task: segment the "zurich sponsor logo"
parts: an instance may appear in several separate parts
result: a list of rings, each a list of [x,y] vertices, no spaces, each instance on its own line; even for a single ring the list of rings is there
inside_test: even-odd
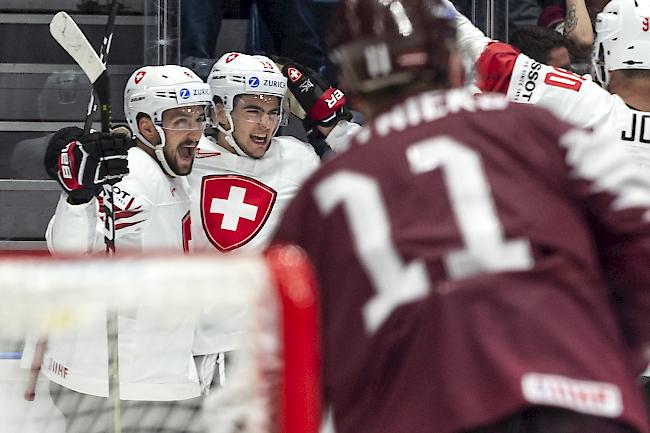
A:
[[[183,88],[179,91],[179,95],[181,99],[187,99],[191,96],[190,92],[187,88]]]
[[[260,81],[259,78],[253,76],[249,78],[248,83],[250,87],[255,88],[259,86],[260,85]]]

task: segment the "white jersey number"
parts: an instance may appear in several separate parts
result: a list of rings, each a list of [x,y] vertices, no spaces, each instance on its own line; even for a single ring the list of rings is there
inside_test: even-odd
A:
[[[450,279],[466,278],[479,273],[522,270],[532,268],[533,262],[528,241],[524,239],[505,240],[478,153],[449,137],[441,137],[420,142],[408,147],[406,156],[412,172],[417,175],[440,168],[444,170],[445,183],[465,247],[448,253],[443,259]],[[315,198],[322,214],[327,215],[341,203],[350,228],[356,253],[377,293],[364,307],[363,316],[366,329],[371,333],[375,332],[397,306],[425,297],[431,288],[424,263],[420,260],[404,263],[392,239],[386,207],[377,181],[369,176],[349,171],[340,171],[320,182],[315,189]]]

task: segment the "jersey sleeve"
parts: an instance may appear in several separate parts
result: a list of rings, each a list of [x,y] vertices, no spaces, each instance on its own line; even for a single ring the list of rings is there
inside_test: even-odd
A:
[[[53,216],[48,225],[46,232],[46,238],[48,250],[53,253],[96,253],[104,250],[104,227],[103,216],[97,199],[92,199],[89,203],[78,205],[72,205],[67,202],[67,193],[62,193]],[[152,212],[152,205],[145,192],[137,183],[126,178],[114,186],[115,239],[116,247],[136,251],[142,251],[142,235]]]
[[[328,145],[336,152],[340,152],[346,150],[352,137],[361,129],[361,126],[355,123],[344,120],[340,120],[337,124],[329,133],[325,140]]]
[[[442,0],[453,13],[457,31],[458,44],[462,55],[472,63],[476,62],[479,57],[491,40],[467,18],[459,12],[449,0]]]
[[[644,351],[650,342],[650,329],[646,312],[650,310],[650,265],[650,179],[650,175],[634,162],[622,148],[611,145],[612,131],[602,128],[592,132],[576,129],[571,130],[561,137],[560,144],[565,150],[565,159],[571,173],[570,192],[584,208],[587,219],[593,227],[594,239],[598,248],[604,273],[614,301],[613,305],[618,312],[629,341],[634,347]]]
[[[154,210],[153,200],[150,196],[150,191],[134,178],[130,179],[127,177],[121,182],[117,184],[114,193],[115,227],[116,248],[120,248],[127,249],[131,251],[142,251],[144,246],[144,232],[148,229]]]
[[[72,205],[67,202],[67,194],[62,192],[56,207],[55,213],[50,220],[45,234],[48,250],[52,253],[89,253],[96,252],[101,250],[103,235],[103,226],[100,218],[98,201],[94,198],[86,204]]]
[[[614,96],[592,81],[588,75],[581,76],[566,70],[549,66],[532,59],[510,45],[499,42],[489,44],[476,63],[477,74],[479,75],[478,86],[483,92],[497,92],[506,94],[509,100],[520,103],[535,104],[548,109],[561,119],[582,127],[594,127],[605,122],[615,108]]]

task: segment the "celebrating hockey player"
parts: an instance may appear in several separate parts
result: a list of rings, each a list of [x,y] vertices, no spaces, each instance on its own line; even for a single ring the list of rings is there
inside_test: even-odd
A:
[[[581,126],[588,127],[603,125],[616,133],[618,145],[627,149],[636,159],[638,163],[650,169],[650,124],[646,125],[650,115],[650,0],[611,0],[596,17],[595,28],[596,33],[593,55],[593,73],[598,85],[589,75],[581,76],[565,70],[548,66],[532,59],[507,44],[490,40],[468,20],[447,3],[454,10],[459,36],[460,47],[475,63],[479,77],[478,86],[482,91],[495,91],[505,93],[510,100],[530,104],[538,104],[552,111],[561,118]]]
[[[170,65],[139,68],[129,79],[124,90],[124,111],[137,145],[131,148],[125,136],[93,133],[85,136],[79,128],[66,128],[55,134],[48,147],[45,167],[64,189],[55,214],[47,231],[48,246],[52,252],[90,252],[102,250],[103,226],[99,219],[97,195],[103,183],[114,183],[115,207],[115,243],[117,254],[129,252],[183,251],[186,244],[186,225],[189,221],[190,199],[186,175],[191,171],[197,145],[203,133],[211,100],[209,87],[188,68]],[[178,410],[191,415],[198,407],[198,401],[190,400],[200,395],[202,389],[193,355],[198,354],[196,317],[186,314],[170,323],[139,309],[132,314],[118,317],[119,333],[120,395],[122,406],[124,431],[135,431],[145,408],[163,406],[172,411],[169,401],[184,400]],[[109,411],[108,388],[106,319],[102,317],[78,332],[50,337],[43,365],[44,374],[53,382],[51,389],[54,401],[68,419],[67,432],[105,432],[105,424],[85,425],[83,417],[68,416],[79,406],[86,410]],[[188,415],[187,431],[199,431],[199,419]],[[124,162],[128,148],[128,171]]]
[[[589,131],[572,126],[538,107],[510,103],[501,95],[490,93],[474,96],[468,89],[458,88],[462,78],[452,11],[437,0],[342,0],[331,34],[332,59],[340,66],[347,91],[370,118],[346,151],[324,165],[308,179],[284,213],[273,242],[299,244],[313,262],[318,276],[323,374],[321,391],[333,430],[339,433],[398,433],[422,431],[441,433],[640,433],[649,431],[645,403],[634,376],[648,359],[650,339],[650,178],[625,150],[612,143],[608,129]],[[538,64],[530,73],[552,73]]]
[[[186,176],[192,169],[196,148],[206,124],[206,111],[210,103],[209,87],[187,68],[170,65],[162,67],[144,67],[137,70],[127,82],[124,93],[124,112],[130,128],[136,138],[137,145],[128,151],[128,165],[130,173],[114,186],[115,203],[116,249],[146,251],[157,249],[182,250],[184,244],[183,225],[188,217],[190,199]],[[111,160],[99,158],[83,158],[84,154],[92,154],[102,150],[108,140],[124,140],[119,136],[94,133],[84,138],[79,128],[67,128],[58,132],[51,140],[46,157],[46,167],[52,176],[61,183],[64,190],[46,235],[49,249],[56,252],[66,250],[91,252],[103,249],[103,227],[98,218],[97,189],[107,176],[102,176],[93,188],[91,180],[79,178],[95,171],[98,163],[111,169]],[[86,161],[85,165],[74,165],[73,161]]]
[[[216,137],[202,138],[197,151],[195,167],[189,177],[192,193],[192,229],[191,250],[214,249],[225,252],[240,248],[258,248],[265,245],[278,219],[287,203],[296,193],[302,183],[319,165],[319,159],[311,145],[290,136],[275,137],[276,133],[289,114],[285,106],[287,88],[301,94],[300,101],[312,124],[326,139],[333,148],[342,148],[349,138],[359,127],[349,122],[343,93],[335,88],[327,87],[309,71],[297,64],[288,64],[284,67],[287,78],[270,58],[233,52],[223,55],[214,65],[208,79],[215,106],[211,121],[217,129]]]

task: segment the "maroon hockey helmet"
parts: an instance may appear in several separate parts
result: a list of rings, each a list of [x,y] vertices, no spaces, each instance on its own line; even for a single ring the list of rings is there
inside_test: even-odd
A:
[[[402,85],[417,81],[427,81],[438,84],[444,84],[448,82],[449,57],[451,52],[456,50],[456,33],[453,12],[439,0],[342,0],[337,14],[331,25],[329,43],[331,58],[340,67],[343,79],[352,92],[361,94],[374,92],[389,87]]]

